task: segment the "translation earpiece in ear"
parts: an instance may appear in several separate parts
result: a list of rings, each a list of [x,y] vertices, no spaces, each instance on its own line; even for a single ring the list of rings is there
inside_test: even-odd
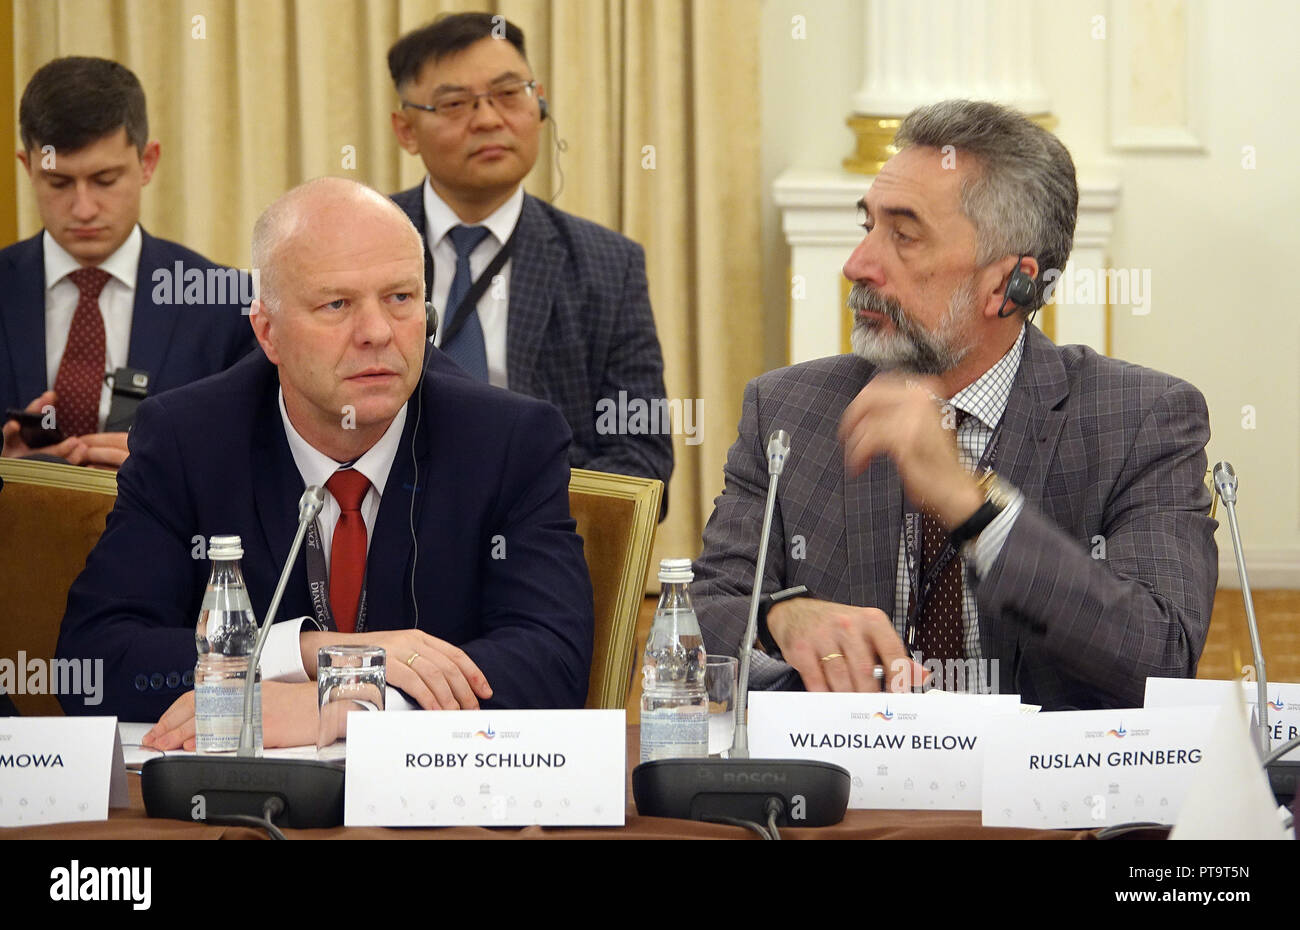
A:
[[[1017,308],[1025,308],[1032,305],[1036,292],[1035,280],[1021,270],[1020,263],[1026,256],[1021,254],[1009,278],[1003,301],[998,311],[998,318],[1005,318],[1015,312]],[[1005,310],[1009,300],[1014,305],[1010,311]]]
[[[426,342],[432,344],[437,335],[437,316],[431,301],[426,301]]]
[[[549,107],[547,99],[544,97],[538,96],[539,112],[539,120],[544,122],[547,118],[549,113]]]

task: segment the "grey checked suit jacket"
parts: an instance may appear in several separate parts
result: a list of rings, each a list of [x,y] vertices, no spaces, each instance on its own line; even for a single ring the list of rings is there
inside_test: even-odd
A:
[[[665,397],[662,356],[650,305],[643,248],[623,236],[525,195],[510,263],[510,285],[507,333],[507,367],[510,390],[548,401],[560,410],[573,432],[570,466],[661,479],[665,485],[663,513],[667,510],[666,488],[673,469],[672,436],[666,432],[643,434],[600,433],[597,428],[597,401],[608,397],[617,405],[621,393],[648,402]],[[426,228],[422,185],[391,196],[424,237]],[[426,245],[426,265],[431,275],[432,262]]]
[[[1050,709],[1141,707],[1147,676],[1193,677],[1206,637],[1217,580],[1217,549],[1204,479],[1209,428],[1206,402],[1193,386],[1170,376],[1099,355],[1081,346],[1057,347],[1032,325],[1004,416],[997,471],[1025,494],[1026,502],[988,574],[978,581],[969,570],[965,581],[976,586],[983,657],[999,659],[999,689]],[[704,531],[704,550],[697,563],[693,595],[708,652],[736,655],[745,625],[768,480],[764,446],[772,429],[786,429],[792,449],[780,481],[763,587],[767,593],[804,583],[812,596],[839,603],[876,607],[893,616],[903,501],[898,471],[888,458],[878,458],[857,478],[847,482],[836,430],[841,413],[876,370],[853,355],[841,355],[770,372],[747,385],[738,436],[725,465],[725,488]],[[755,687],[800,687],[798,675],[789,666],[756,653],[752,679]],[[1098,536],[1104,538],[1104,558],[1092,558]],[[803,559],[792,558],[796,537],[802,537]]]

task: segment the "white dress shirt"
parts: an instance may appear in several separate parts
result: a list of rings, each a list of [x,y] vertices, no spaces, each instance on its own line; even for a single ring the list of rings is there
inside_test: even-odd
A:
[[[430,298],[438,318],[438,331],[435,344],[440,347],[448,311],[447,298],[456,270],[456,251],[448,232],[457,225],[485,226],[490,232],[469,256],[472,276],[476,281],[498,253],[515,229],[522,211],[524,194],[522,184],[503,205],[479,223],[465,224],[435,192],[426,176],[423,192],[426,223],[426,241],[433,260],[433,284]],[[507,354],[508,299],[512,259],[507,261],[499,272],[500,282],[489,286],[478,301],[477,310],[484,337],[489,381],[493,386],[508,388]]]
[[[328,573],[334,531],[341,512],[338,504],[326,487],[326,483],[341,464],[313,447],[299,433],[290,421],[281,389],[278,399],[280,415],[292,456],[306,486],[319,485],[324,492],[324,502],[317,523]],[[393,464],[398,455],[409,403],[403,405],[381,438],[352,465],[354,469],[365,475],[371,485],[361,504],[361,512],[366,528],[368,549],[383,492]],[[313,617],[304,616],[274,624],[267,638],[260,664],[264,680],[302,682],[310,680],[301,659],[299,639],[303,623],[316,623]],[[410,706],[390,687],[386,696],[386,709],[406,709]]]
[[[127,364],[128,360],[136,281],[142,245],[142,233],[137,223],[122,245],[97,267],[111,275],[98,299],[106,336],[106,373]],[[67,343],[73,318],[80,298],[79,288],[67,276],[82,267],[46,230],[42,238],[45,280],[45,329],[47,384],[53,388]],[[102,384],[97,426],[102,430],[110,410],[112,392],[108,384]],[[24,405],[35,398],[22,398]]]

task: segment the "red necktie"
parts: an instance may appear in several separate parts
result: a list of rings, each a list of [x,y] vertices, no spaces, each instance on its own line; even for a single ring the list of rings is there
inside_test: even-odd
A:
[[[54,387],[57,394],[57,426],[68,436],[79,436],[98,432],[100,402],[106,362],[106,335],[98,298],[111,275],[98,268],[80,268],[68,276],[79,289],[80,296],[72,321],[66,346],[57,373]]]
[[[327,489],[339,505],[341,512],[332,537],[329,591],[331,611],[338,631],[348,633],[355,631],[359,602],[364,579],[367,550],[367,529],[360,510],[361,504],[370,486],[369,480],[359,472],[350,468],[337,470],[326,482]]]

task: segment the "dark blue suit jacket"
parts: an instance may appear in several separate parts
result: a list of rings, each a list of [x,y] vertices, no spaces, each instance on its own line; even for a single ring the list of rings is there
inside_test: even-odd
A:
[[[405,430],[376,516],[367,559],[367,626],[372,631],[415,627],[410,578],[417,557],[408,521],[414,492],[418,564],[414,571],[420,630],[463,647],[494,688],[485,708],[583,707],[594,643],[593,597],[580,539],[568,508],[568,428],[551,406],[469,380],[443,353],[432,349],[418,418],[414,395],[406,418]],[[298,500],[305,488],[288,446],[277,403],[278,372],[259,350],[229,371],[142,403],[107,528],[70,591],[56,655],[105,660],[103,704],[84,707],[80,698],[62,698],[67,713],[116,714],[127,720],[156,720],[188,686],[185,674],[196,664],[195,623],[211,565],[195,555],[197,539],[215,534],[239,534],[245,557],[241,560],[255,615],[262,622],[296,529]],[[304,554],[300,552],[280,608],[280,618],[312,616]]]
[[[256,344],[237,289],[222,302],[186,304],[179,286],[173,303],[172,288],[159,288],[153,274],[161,268],[174,277],[178,262],[185,273],[196,268],[207,278],[208,270],[226,270],[195,252],[170,241],[156,238],[143,231],[127,365],[150,372],[152,396],[229,368]],[[49,388],[46,361],[43,232],[0,251],[0,405],[23,408]],[[155,290],[165,299],[155,303]]]
[[[671,433],[664,431],[649,433],[615,432],[599,428],[597,402],[606,398],[618,405],[621,392],[627,400],[640,399],[645,403],[665,398],[662,354],[650,305],[643,248],[623,236],[525,194],[510,263],[510,285],[507,336],[507,368],[510,390],[548,401],[562,412],[574,435],[568,458],[573,467],[661,479],[664,483],[663,513],[667,513],[667,487],[674,465]],[[422,184],[392,196],[424,237],[426,226]],[[431,275],[432,263],[426,247],[426,263]]]

